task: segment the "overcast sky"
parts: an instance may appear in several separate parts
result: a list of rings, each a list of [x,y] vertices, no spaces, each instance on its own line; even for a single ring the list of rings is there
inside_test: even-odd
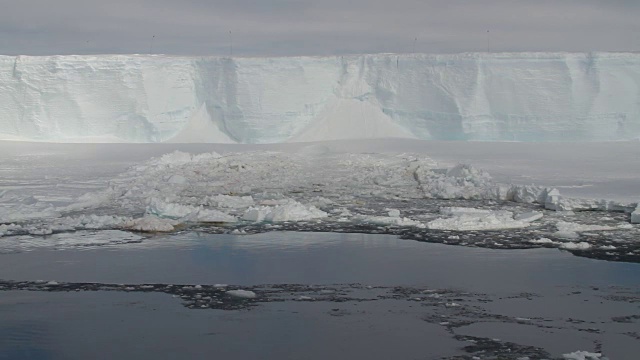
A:
[[[194,55],[229,55],[232,41],[233,55],[250,56],[273,55],[322,55],[351,53],[408,52],[416,51],[429,53],[485,51],[489,45],[491,51],[640,51],[640,0],[319,0],[0,0],[0,54],[13,55],[124,53],[154,53]]]

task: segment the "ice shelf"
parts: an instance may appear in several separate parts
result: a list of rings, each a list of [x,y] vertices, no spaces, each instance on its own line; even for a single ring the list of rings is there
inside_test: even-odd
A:
[[[357,138],[401,137],[442,140],[541,141],[592,141],[640,139],[640,53],[465,53],[444,55],[428,54],[380,54],[341,56],[257,58],[193,57],[151,55],[47,56],[0,56],[0,139],[64,142],[208,142],[269,143]]]

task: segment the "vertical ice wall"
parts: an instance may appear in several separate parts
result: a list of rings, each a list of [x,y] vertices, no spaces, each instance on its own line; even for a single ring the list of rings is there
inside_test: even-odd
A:
[[[19,57],[0,57],[0,134],[30,140],[64,141],[79,138],[99,138],[103,140],[151,142],[163,140],[175,134],[184,124],[197,105],[194,97],[193,70],[190,59],[158,57],[108,56],[77,56]]]
[[[268,142],[284,142],[311,123],[336,89],[339,64],[337,58],[298,58],[290,58],[246,58],[240,59],[218,58],[203,58],[194,60],[195,73],[198,74],[195,84],[197,102],[205,104],[212,119],[221,130],[237,141],[245,143]]]
[[[318,140],[338,138],[398,136],[426,139],[523,141],[614,140],[640,138],[640,54],[620,53],[573,54],[567,53],[519,53],[485,54],[469,53],[449,55],[393,54],[316,57],[250,58],[188,57],[129,55],[28,57],[0,56],[0,138],[48,141],[107,141],[154,142],[170,140],[255,143]]]

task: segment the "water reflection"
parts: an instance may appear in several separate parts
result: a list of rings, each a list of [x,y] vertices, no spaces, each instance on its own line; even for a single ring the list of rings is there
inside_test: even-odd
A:
[[[403,285],[476,292],[484,300],[466,304],[468,313],[458,312],[461,308],[423,304],[405,299],[347,303],[290,301],[265,304],[255,311],[225,312],[210,310],[190,310],[180,306],[180,300],[161,293],[87,292],[56,293],[0,291],[0,359],[116,358],[120,359],[229,357],[242,358],[345,358],[390,359],[402,354],[409,358],[435,358],[458,355],[462,346],[440,322],[471,319],[478,322],[454,330],[463,335],[498,337],[553,349],[556,356],[576,350],[595,350],[589,347],[595,340],[602,342],[606,352],[621,358],[637,352],[633,345],[618,349],[615,344],[628,344],[634,323],[620,324],[611,320],[615,316],[626,316],[638,309],[636,304],[611,295],[625,293],[610,286],[626,286],[636,298],[640,287],[640,264],[601,261],[577,257],[555,249],[497,250],[423,243],[385,235],[359,234],[273,232],[248,236],[218,235],[188,233],[148,238],[139,243],[113,244],[112,240],[121,236],[117,233],[103,233],[75,238],[69,233],[53,247],[31,247],[29,251],[0,255],[1,278],[15,280],[56,280],[62,282],[207,284],[224,283],[242,285],[278,283],[327,284]],[[536,319],[541,328],[513,320],[519,318]],[[585,332],[575,328],[597,326],[601,332]],[[83,240],[92,246],[74,247]],[[488,314],[498,314],[493,320],[485,318]],[[572,341],[558,341],[560,335]]]
[[[190,233],[153,237],[138,243],[106,246],[59,251],[43,250],[1,255],[0,272],[5,279],[22,280],[51,280],[75,282],[140,283],[228,283],[233,284],[302,283],[330,284],[335,283],[364,283],[374,285],[424,285],[480,291],[527,291],[534,288],[579,284],[583,285],[606,286],[612,285],[637,286],[640,282],[640,264],[609,262],[576,257],[555,249],[498,250],[440,245],[399,239],[395,236],[363,234],[273,232],[247,236],[219,235]]]
[[[46,321],[30,320],[22,320],[12,321],[2,313],[6,311],[6,306],[0,304],[0,316],[3,320],[0,324],[0,359],[14,360],[15,359],[29,359],[40,360],[53,359],[54,355],[48,347],[48,327]]]

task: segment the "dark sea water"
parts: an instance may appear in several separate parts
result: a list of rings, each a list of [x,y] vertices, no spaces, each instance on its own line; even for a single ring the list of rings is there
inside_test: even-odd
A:
[[[640,264],[601,261],[577,257],[555,249],[497,250],[429,244],[382,235],[274,232],[247,236],[188,233],[151,237],[136,243],[102,246],[88,246],[92,241],[67,241],[65,248],[11,246],[12,251],[0,255],[0,278],[6,283],[0,292],[0,359],[164,359],[189,358],[286,359],[428,359],[555,358],[577,350],[600,352],[612,359],[633,359],[640,354]],[[227,284],[258,293],[258,301],[236,310],[193,308],[200,301],[175,294],[137,291],[140,284],[161,284],[168,286]],[[10,281],[73,283],[127,284],[113,291],[62,291],[54,286],[47,288],[32,286],[31,291],[10,289]],[[67,236],[91,238],[96,233],[78,233]],[[279,287],[277,293],[266,288]]]

